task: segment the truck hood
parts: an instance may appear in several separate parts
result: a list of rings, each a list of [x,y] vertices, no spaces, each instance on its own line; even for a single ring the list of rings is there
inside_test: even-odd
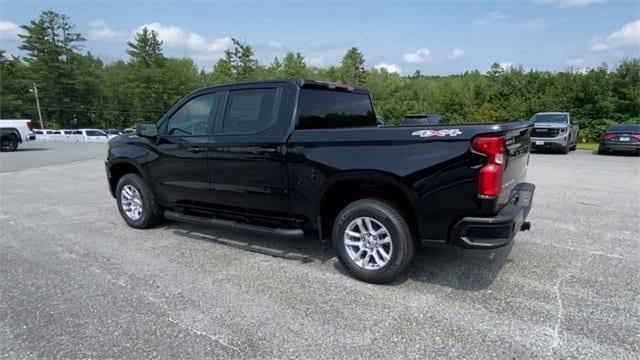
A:
[[[567,128],[568,124],[547,123],[536,123],[532,126],[534,126],[534,128]]]

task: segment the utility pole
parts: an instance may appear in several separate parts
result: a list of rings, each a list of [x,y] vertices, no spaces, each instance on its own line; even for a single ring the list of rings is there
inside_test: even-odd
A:
[[[38,92],[37,87],[35,81],[33,84],[33,91],[35,96],[38,114],[39,118],[40,126],[41,129],[44,129],[43,122],[39,100]]]

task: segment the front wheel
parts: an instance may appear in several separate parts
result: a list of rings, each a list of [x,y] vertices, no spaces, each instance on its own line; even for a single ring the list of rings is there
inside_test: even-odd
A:
[[[372,199],[362,199],[354,202],[345,207],[338,216],[334,224],[332,238],[339,259],[355,278],[364,281],[374,283],[387,283],[392,281],[404,272],[413,261],[414,251],[414,242],[411,230],[402,213],[394,206],[382,200]]]
[[[151,192],[146,185],[141,177],[135,174],[125,174],[118,182],[116,190],[116,196],[118,209],[122,217],[128,225],[134,228],[143,229],[155,225],[161,221],[161,217],[153,213],[151,201]]]
[[[0,139],[0,151],[5,152],[9,152],[14,151],[18,148],[19,142],[17,136],[14,134],[5,134],[7,135],[3,135]]]

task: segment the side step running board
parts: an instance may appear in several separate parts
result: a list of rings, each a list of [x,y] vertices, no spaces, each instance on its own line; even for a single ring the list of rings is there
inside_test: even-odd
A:
[[[214,218],[204,217],[189,215],[169,210],[164,211],[164,217],[170,220],[185,222],[200,225],[210,226],[228,230],[249,232],[258,235],[265,235],[270,236],[302,239],[304,235],[303,231],[300,229],[292,229],[274,228],[255,225],[246,224],[233,221]]]

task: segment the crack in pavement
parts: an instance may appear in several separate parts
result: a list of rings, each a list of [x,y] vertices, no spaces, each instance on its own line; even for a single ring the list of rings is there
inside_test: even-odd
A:
[[[562,324],[564,320],[565,310],[562,299],[562,295],[561,291],[563,282],[568,278],[583,265],[584,265],[591,261],[595,255],[603,255],[600,253],[591,251],[584,261],[577,260],[570,265],[567,271],[563,274],[559,274],[554,289],[557,307],[556,322],[552,332],[552,342],[550,346],[548,355],[552,358],[554,357],[555,349],[559,349],[562,345],[562,338],[561,334]]]

